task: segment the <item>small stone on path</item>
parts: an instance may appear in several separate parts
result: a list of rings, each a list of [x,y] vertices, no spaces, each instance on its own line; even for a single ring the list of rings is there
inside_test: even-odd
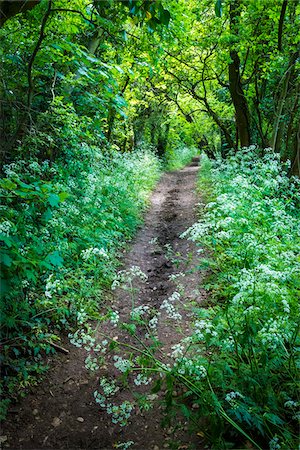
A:
[[[1,437],[0,435],[0,445],[4,443],[8,440],[8,437],[6,435],[2,435]]]
[[[60,418],[56,417],[55,417],[52,422],[52,426],[54,427],[58,427],[62,422]]]

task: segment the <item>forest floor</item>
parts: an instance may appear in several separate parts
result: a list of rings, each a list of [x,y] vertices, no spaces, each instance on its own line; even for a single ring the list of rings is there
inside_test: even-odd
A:
[[[95,372],[89,372],[85,367],[86,351],[70,344],[67,339],[61,344],[69,349],[69,354],[57,354],[50,362],[50,369],[41,383],[32,389],[28,396],[10,410],[8,418],[1,431],[1,440],[4,448],[17,449],[100,449],[127,448],[120,444],[132,441],[130,448],[139,450],[184,449],[195,449],[200,450],[206,448],[200,433],[190,433],[184,418],[177,415],[174,422],[164,427],[160,426],[164,416],[159,394],[154,407],[148,411],[135,408],[126,427],[111,423],[111,418],[94,400],[93,393],[99,386],[99,379],[104,376],[112,376],[116,370],[113,364],[113,356],[109,356],[105,365]],[[180,280],[185,292],[182,303],[179,307],[182,318],[180,327],[172,326],[162,311],[158,325],[158,336],[162,344],[161,348],[167,363],[173,345],[177,343],[188,331],[192,318],[188,305],[192,302],[203,302],[206,296],[205,291],[200,287],[202,274],[196,269],[198,257],[194,243],[179,236],[196,221],[196,205],[198,200],[195,191],[199,159],[195,158],[189,166],[181,170],[164,174],[152,196],[150,206],[146,214],[144,225],[139,231],[124,259],[124,270],[138,265],[148,276],[147,283],[141,284],[136,305],[143,304],[156,308],[177,289],[174,283],[169,276],[183,271],[186,275]],[[120,290],[115,291],[112,308],[119,311],[121,318],[126,318],[131,312],[131,303],[128,298],[128,293]],[[133,389],[142,392],[148,387],[132,387],[132,389],[121,389],[116,395],[114,402],[132,399]],[[115,339],[134,339],[122,336],[116,328],[106,326],[105,332]]]

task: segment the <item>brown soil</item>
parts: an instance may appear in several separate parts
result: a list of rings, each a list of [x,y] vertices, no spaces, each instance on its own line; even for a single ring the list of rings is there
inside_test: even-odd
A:
[[[153,409],[145,412],[136,408],[125,428],[112,424],[111,419],[94,401],[93,392],[99,387],[99,380],[103,375],[112,376],[117,372],[113,365],[112,355],[98,371],[90,373],[86,370],[84,362],[87,355],[86,351],[75,347],[66,342],[62,344],[70,350],[68,355],[58,355],[51,363],[51,368],[42,382],[11,411],[1,433],[4,447],[12,449],[114,449],[118,443],[132,441],[132,449],[159,450],[164,448],[193,449],[203,450],[204,444],[195,431],[191,435],[183,418],[176,416],[176,422],[163,428],[161,424],[164,414],[159,398]],[[196,201],[195,184],[199,160],[195,158],[191,165],[179,171],[164,174],[153,195],[144,225],[139,231],[130,250],[124,257],[124,270],[134,265],[139,266],[148,276],[147,282],[140,285],[137,304],[145,304],[158,309],[162,302],[176,290],[176,285],[168,278],[172,274],[184,271],[185,275],[181,280],[185,290],[184,303],[178,307],[182,316],[181,327],[172,326],[162,312],[159,320],[158,333],[166,363],[172,346],[187,332],[191,318],[189,310],[186,306],[192,301],[201,302],[206,295],[200,287],[200,274],[195,269],[197,257],[194,244],[178,236],[196,221],[195,212]],[[131,309],[131,303],[126,292],[118,290],[113,301],[113,308],[119,311],[122,318],[128,317]],[[102,325],[98,330],[107,332],[112,338],[128,340],[123,333],[112,327]],[[116,402],[132,398],[131,388],[121,390],[117,395]],[[167,249],[166,245],[170,245],[173,249],[171,258]]]

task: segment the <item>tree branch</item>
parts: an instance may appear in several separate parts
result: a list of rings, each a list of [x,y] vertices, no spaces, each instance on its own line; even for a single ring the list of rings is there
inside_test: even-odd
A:
[[[22,13],[33,8],[39,4],[41,0],[16,0],[12,1],[4,0],[0,0],[0,27],[9,19],[20,13]]]
[[[97,26],[97,23],[91,19],[90,19],[84,15],[81,11],[67,8],[55,8],[50,10],[52,11],[50,12],[71,12],[77,14],[78,14],[85,20],[93,25]]]
[[[45,36],[45,27],[48,19],[51,13],[52,0],[49,0],[47,9],[42,21],[39,37],[35,47],[29,61],[27,71],[28,87],[27,104],[27,108],[30,109],[32,101],[34,89],[34,86],[32,76],[32,70],[35,59],[38,52],[40,48],[42,42]]]
[[[283,26],[285,14],[288,2],[288,0],[283,0],[280,17],[278,27],[278,50],[281,51],[282,51],[282,42]]]

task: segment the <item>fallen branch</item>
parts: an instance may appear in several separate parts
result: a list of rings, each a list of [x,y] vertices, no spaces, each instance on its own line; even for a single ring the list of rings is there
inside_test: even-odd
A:
[[[65,347],[62,347],[57,344],[47,340],[46,342],[57,351],[65,354],[69,354],[69,350],[64,348]]]

